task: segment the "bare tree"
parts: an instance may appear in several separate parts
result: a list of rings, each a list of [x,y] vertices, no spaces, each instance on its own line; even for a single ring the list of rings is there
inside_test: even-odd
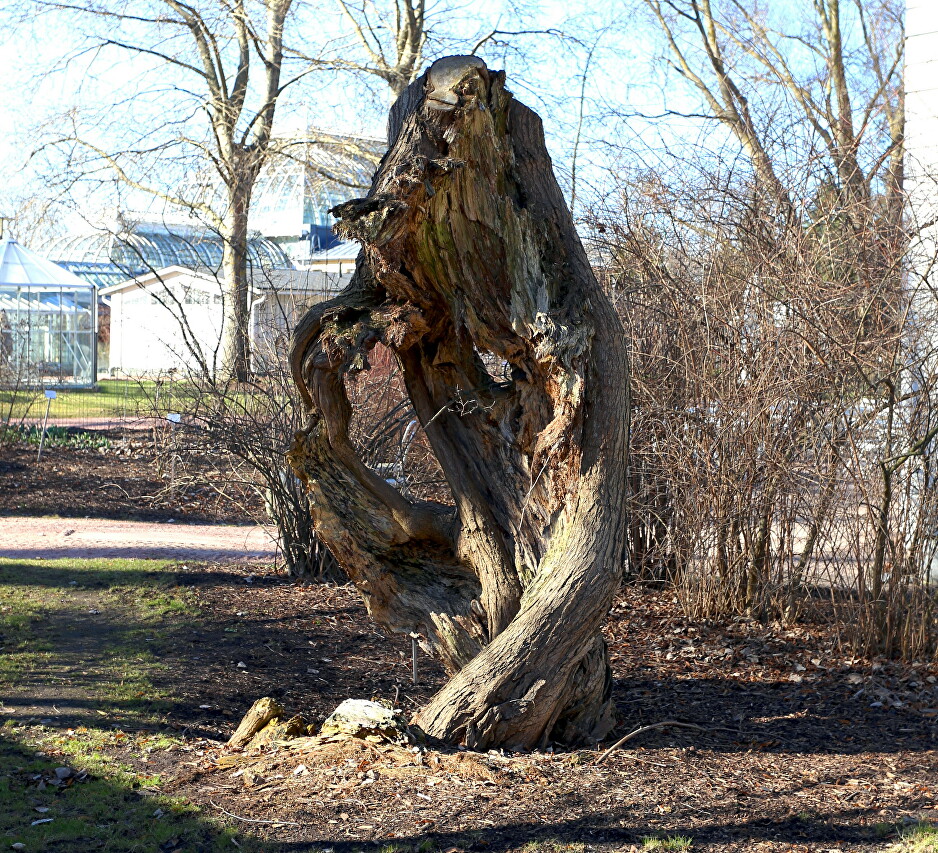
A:
[[[372,75],[383,81],[389,88],[392,101],[396,99],[416,77],[423,65],[424,53],[429,34],[429,23],[425,0],[394,0],[393,8],[380,6],[368,0],[356,4],[347,0],[335,0],[364,56],[363,63],[348,59],[342,61],[341,65],[349,70]],[[430,19],[439,17],[442,10],[437,9]]]
[[[39,3],[47,11],[77,15],[81,26],[90,24],[89,50],[116,50],[152,63],[152,75],[166,77],[174,83],[161,111],[167,118],[145,128],[136,128],[139,142],[129,146],[117,140],[96,141],[75,119],[67,133],[57,132],[45,147],[64,152],[74,181],[109,173],[125,186],[192,213],[216,231],[225,243],[222,264],[226,301],[226,321],[223,328],[222,373],[244,379],[249,367],[247,250],[248,246],[248,217],[255,183],[271,152],[274,117],[284,90],[307,74],[313,67],[308,62],[288,76],[284,72],[284,33],[293,0],[185,3],[174,0],[158,0],[140,5]],[[190,164],[210,163],[225,197],[217,206],[205,187],[195,194],[168,188],[169,163],[182,157]]]
[[[426,64],[443,55],[461,52],[476,54],[497,51],[510,54],[524,62],[528,53],[518,45],[524,37],[546,37],[564,43],[577,42],[570,34],[555,28],[539,28],[531,22],[534,16],[521,2],[509,0],[500,11],[495,4],[482,15],[478,6],[465,6],[451,2],[428,4],[423,0],[332,0],[344,19],[349,37],[342,40],[337,49],[327,53],[335,68],[345,70],[363,78],[376,78],[386,87],[392,104],[417,77]],[[504,17],[512,29],[502,29],[499,24]]]
[[[788,33],[776,27],[758,4],[735,0],[643,0],[664,35],[672,65],[700,95],[711,117],[730,130],[748,157],[762,190],[769,193],[783,215],[796,221],[803,212],[795,209],[794,188],[785,178],[786,132],[807,129],[821,142],[811,152],[827,156],[830,166],[829,178],[840,194],[852,201],[865,204],[877,190],[885,194],[887,211],[893,218],[901,217],[904,116],[901,72],[904,43],[901,37],[902,8],[895,0],[849,0],[849,8],[861,38],[845,44],[842,0],[812,0],[812,12],[801,28]],[[766,108],[775,92],[782,97],[787,109],[780,114]],[[792,56],[791,43],[805,48],[803,56]]]
[[[702,101],[696,116],[708,124],[700,146],[687,146],[683,159],[672,148],[667,165],[621,173],[605,208],[593,210],[593,244],[630,335],[635,370],[632,485],[634,498],[629,537],[633,568],[647,578],[673,583],[690,612],[796,619],[825,587],[850,642],[864,650],[911,655],[932,651],[938,642],[933,617],[934,483],[927,457],[936,437],[935,304],[926,283],[909,283],[903,273],[909,229],[904,215],[901,17],[892,3],[817,1],[800,28],[776,29],[768,12],[742,2],[642,0],[662,34],[668,59]]]
[[[462,33],[451,3],[438,6],[428,13],[422,0],[396,0],[394,8],[336,0],[343,26],[309,35],[300,12],[311,11],[288,0],[208,0],[186,3],[175,0],[153,0],[137,4],[37,0],[38,9],[67,16],[88,30],[82,56],[116,50],[149,65],[146,87],[107,109],[111,119],[120,118],[103,132],[108,116],[98,116],[82,124],[80,109],[50,121],[44,150],[54,149],[66,159],[54,163],[55,182],[66,195],[94,177],[105,184],[114,177],[129,191],[149,195],[208,224],[224,240],[223,276],[226,283],[227,320],[223,332],[221,372],[245,379],[249,366],[247,239],[252,196],[259,176],[270,159],[302,157],[308,140],[274,137],[274,120],[286,90],[313,72],[345,72],[380,80],[395,99],[419,72],[429,43],[437,51],[445,41],[484,44],[499,32],[474,23]],[[149,102],[157,88],[159,113]],[[339,137],[323,134],[330,146]],[[366,145],[363,153],[370,160],[374,152]],[[296,27],[292,39],[285,38],[290,27]],[[354,149],[354,140],[346,138],[344,144]]]
[[[621,576],[629,413],[627,363],[622,328],[592,273],[547,158],[540,119],[507,92],[503,76],[472,56],[440,60],[408,88],[390,113],[390,147],[367,198],[337,207],[343,233],[363,243],[355,278],[343,294],[306,314],[294,334],[292,365],[312,419],[289,453],[295,469],[308,485],[316,530],[363,595],[373,617],[392,630],[418,633],[454,677],[415,719],[428,735],[473,746],[533,747],[547,739],[585,742],[600,738],[612,727],[607,654],[599,630]],[[450,488],[451,505],[407,498],[364,464],[349,441],[350,407],[345,378],[369,369],[369,354],[379,342],[396,353],[409,395]]]

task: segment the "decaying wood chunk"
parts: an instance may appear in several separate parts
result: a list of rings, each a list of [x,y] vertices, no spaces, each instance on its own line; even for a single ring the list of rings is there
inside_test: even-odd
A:
[[[305,718],[299,714],[287,720],[283,720],[278,716],[273,717],[269,722],[253,735],[246,747],[247,752],[260,750],[271,745],[276,741],[300,737],[308,734],[308,728]]]
[[[243,747],[253,738],[255,734],[266,726],[272,719],[282,717],[285,711],[276,700],[270,697],[265,697],[256,701],[244,717],[236,730],[229,740],[228,745],[234,747]]]

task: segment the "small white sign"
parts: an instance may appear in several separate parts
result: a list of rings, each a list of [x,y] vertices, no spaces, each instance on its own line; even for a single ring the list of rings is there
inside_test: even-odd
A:
[[[51,400],[57,397],[56,391],[52,390],[45,390],[44,394],[46,398]]]
[[[181,415],[177,413],[167,413],[167,420],[172,423],[176,424],[180,423],[181,419]]]

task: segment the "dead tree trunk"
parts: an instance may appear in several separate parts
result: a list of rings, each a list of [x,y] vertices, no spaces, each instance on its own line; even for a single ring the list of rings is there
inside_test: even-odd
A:
[[[353,283],[336,298],[311,310],[296,329],[292,351],[293,373],[312,415],[309,429],[297,435],[290,460],[308,487],[316,530],[361,592],[373,618],[394,631],[419,632],[453,677],[414,720],[429,735],[475,747],[531,748],[547,740],[594,743],[611,729],[610,671],[600,629],[621,575],[624,556],[629,409],[627,356],[623,329],[594,277],[552,171],[539,118],[506,91],[503,72],[492,72],[475,56],[440,59],[406,91],[390,112],[388,150],[367,197],[337,207],[341,232],[363,244]],[[396,352],[412,402],[448,480],[453,506],[409,501],[362,463],[348,439],[350,408],[343,377],[368,368],[368,352],[379,341]]]

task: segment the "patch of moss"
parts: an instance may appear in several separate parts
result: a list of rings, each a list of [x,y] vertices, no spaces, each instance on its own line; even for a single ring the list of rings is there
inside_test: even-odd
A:
[[[893,853],[938,853],[938,826],[930,823],[915,823],[900,830],[900,841],[889,849]]]
[[[693,841],[690,837],[676,835],[663,837],[651,836],[642,837],[642,850],[650,852],[653,851],[686,851],[691,849]]]

